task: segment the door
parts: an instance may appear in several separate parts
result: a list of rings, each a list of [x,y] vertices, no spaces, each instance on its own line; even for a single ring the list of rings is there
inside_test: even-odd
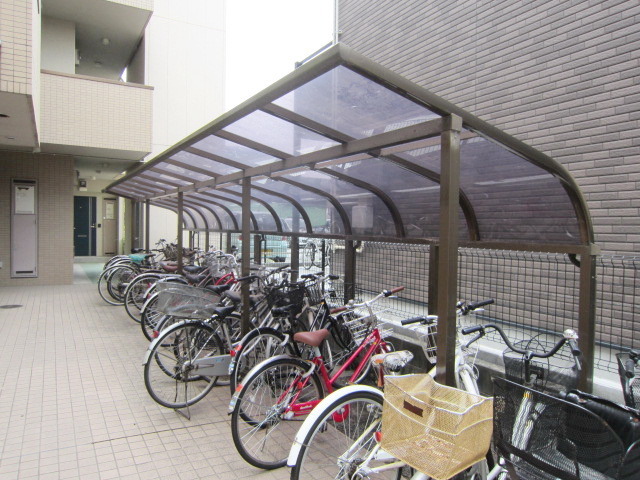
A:
[[[74,256],[96,256],[96,197],[75,196],[74,199]]]
[[[104,255],[115,255],[117,251],[117,200],[112,198],[105,198],[103,201],[103,220],[102,224],[103,236],[103,245]]]

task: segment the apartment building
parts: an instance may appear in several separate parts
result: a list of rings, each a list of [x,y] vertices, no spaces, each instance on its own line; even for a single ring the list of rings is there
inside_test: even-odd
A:
[[[224,0],[193,0],[186,4],[163,0],[0,0],[0,285],[30,285],[72,282],[74,256],[104,256],[129,250],[132,242],[133,204],[101,192],[117,175],[169,146],[223,110],[224,85]]]
[[[339,41],[556,159],[569,169],[586,197],[593,220],[597,243],[604,251],[627,254],[640,251],[640,104],[640,3],[620,0],[597,1],[577,0],[554,1],[505,0],[489,1],[466,0],[338,0],[338,22]]]

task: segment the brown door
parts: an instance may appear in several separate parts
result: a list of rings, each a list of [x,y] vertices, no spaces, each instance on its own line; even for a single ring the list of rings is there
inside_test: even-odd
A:
[[[117,199],[103,199],[103,247],[104,255],[115,255],[117,252]]]

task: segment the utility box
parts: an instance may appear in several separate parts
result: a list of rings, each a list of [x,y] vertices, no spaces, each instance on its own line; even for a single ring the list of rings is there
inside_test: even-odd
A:
[[[17,180],[13,179],[12,185],[11,228],[11,278],[32,277],[37,277],[38,237],[37,192],[37,184],[35,180]]]

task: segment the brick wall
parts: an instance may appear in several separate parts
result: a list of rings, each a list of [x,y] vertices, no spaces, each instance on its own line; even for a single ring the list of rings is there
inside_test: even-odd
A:
[[[0,270],[0,286],[38,285],[55,284],[70,284],[73,280],[73,214],[74,166],[73,157],[0,151],[0,260],[5,266]],[[11,179],[22,179],[37,180],[38,202],[38,278],[10,279],[10,229]]]
[[[447,0],[339,0],[340,41],[554,158],[569,169],[585,194],[593,219],[597,242],[606,252],[640,251],[640,135],[640,3],[620,0],[600,1],[570,0],[559,2],[516,0],[487,1],[461,0],[454,2]]]
[[[0,59],[0,91],[23,94],[31,94],[32,60],[32,0],[0,0]]]

